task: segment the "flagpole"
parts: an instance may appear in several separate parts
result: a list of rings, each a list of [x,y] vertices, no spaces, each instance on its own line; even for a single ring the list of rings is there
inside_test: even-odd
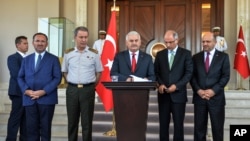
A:
[[[238,83],[237,81],[238,87],[237,86],[236,90],[245,90],[247,89],[243,88],[242,84],[242,80],[241,76],[237,73]]]
[[[104,133],[103,134],[103,135],[108,136],[116,136],[115,122],[115,117],[114,112],[113,110],[112,117],[112,129]],[[112,10],[110,11],[116,11],[116,0],[113,0],[114,4],[113,3],[113,8],[111,8]]]

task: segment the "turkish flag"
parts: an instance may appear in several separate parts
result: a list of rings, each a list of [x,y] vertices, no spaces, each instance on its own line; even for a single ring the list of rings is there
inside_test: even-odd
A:
[[[110,74],[110,72],[114,58],[115,55],[117,51],[116,40],[116,12],[114,11],[112,11],[111,17],[107,33],[103,48],[102,54],[101,55],[101,59],[104,70],[103,71],[99,82],[97,86],[96,87],[96,91],[98,94],[102,102],[103,102],[104,108],[106,112],[110,111],[113,107],[113,102],[112,91],[109,89],[105,88],[105,86],[100,82],[105,81],[111,81]]]
[[[244,37],[242,27],[241,25],[240,28],[238,38],[236,49],[235,57],[234,62],[234,69],[236,69],[241,76],[245,79],[250,75],[249,63],[248,60],[247,53],[244,41]]]

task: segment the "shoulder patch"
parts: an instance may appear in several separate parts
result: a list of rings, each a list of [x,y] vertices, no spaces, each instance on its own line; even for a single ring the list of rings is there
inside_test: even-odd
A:
[[[74,48],[70,48],[68,49],[67,49],[63,52],[68,53],[74,50]]]
[[[89,51],[93,52],[97,54],[98,54],[98,51],[96,49],[90,48],[89,47]]]

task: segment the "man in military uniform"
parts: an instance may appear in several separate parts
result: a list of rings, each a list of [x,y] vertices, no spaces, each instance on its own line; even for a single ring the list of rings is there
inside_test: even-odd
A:
[[[214,34],[215,37],[216,35],[216,40],[217,42],[215,46],[216,49],[223,52],[226,50],[227,50],[227,45],[226,41],[224,37],[220,36],[220,27],[214,27],[212,30]]]
[[[83,141],[92,141],[92,124],[94,108],[95,92],[95,87],[98,82],[100,78],[101,73],[103,69],[101,61],[97,51],[87,46],[89,33],[87,27],[80,26],[75,29],[74,34],[74,38],[76,46],[70,49],[65,52],[63,61],[62,66],[62,71],[65,78],[68,84],[66,91],[66,102],[68,121],[68,141],[78,141],[78,132],[79,116],[81,116],[82,136]]]
[[[106,31],[102,30],[100,30],[99,33],[99,39],[95,41],[93,45],[93,49],[96,49],[97,50],[99,55],[103,54],[102,53],[104,43],[106,35]]]

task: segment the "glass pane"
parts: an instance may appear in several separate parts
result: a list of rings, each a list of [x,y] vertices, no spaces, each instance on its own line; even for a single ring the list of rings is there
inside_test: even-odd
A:
[[[55,17],[51,17],[53,18],[39,18],[38,21],[38,32],[40,32],[44,33],[48,36],[49,40],[48,49],[47,47],[48,52],[49,52],[59,57],[62,57],[64,52],[67,48],[71,48],[74,47],[73,33],[74,27],[74,23],[65,18]]]

